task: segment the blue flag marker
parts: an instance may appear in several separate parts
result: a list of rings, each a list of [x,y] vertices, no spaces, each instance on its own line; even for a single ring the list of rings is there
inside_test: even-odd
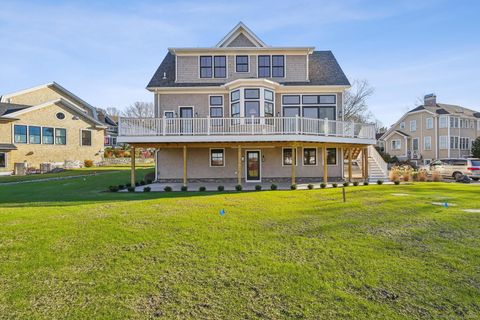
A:
[[[445,208],[448,208],[448,202],[445,202],[444,204]]]
[[[221,209],[220,212],[219,212],[222,217],[223,215],[224,217],[225,211],[224,209]]]

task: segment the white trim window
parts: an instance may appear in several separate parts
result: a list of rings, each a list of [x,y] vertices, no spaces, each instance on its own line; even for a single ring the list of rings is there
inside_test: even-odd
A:
[[[42,140],[43,144],[52,145],[54,144],[54,128],[52,127],[43,127],[42,130]]]
[[[448,137],[446,136],[440,136],[439,139],[439,149],[443,149],[442,150],[448,149]]]
[[[28,130],[29,136],[29,144],[41,144],[41,127],[39,126],[29,126]]]
[[[405,123],[406,122],[402,121],[399,126],[400,129],[405,129]]]
[[[164,115],[163,113],[164,118],[174,118],[175,116],[175,112],[170,110],[166,111],[168,110],[164,111]]]
[[[225,149],[223,148],[211,148],[210,151],[210,167],[224,167],[225,165]]]
[[[447,128],[448,126],[448,117],[446,116],[440,116],[439,119],[439,128]]]
[[[410,130],[411,132],[415,132],[417,128],[417,124],[416,120],[411,120],[410,123]]]
[[[91,146],[92,144],[92,131],[90,130],[82,129],[81,132],[81,146]]]
[[[241,116],[240,99],[240,90],[238,89],[236,90],[235,90],[230,93],[231,109],[231,117],[239,117]]]
[[[317,164],[317,148],[303,148],[303,165],[306,166],[316,166]]]
[[[457,136],[451,136],[450,139],[450,149],[459,149],[459,137]]]
[[[14,143],[22,143],[26,144],[27,142],[27,134],[28,130],[26,125],[14,125]]]
[[[431,150],[432,147],[431,142],[431,136],[425,136],[424,139],[424,150],[427,151]]]
[[[66,129],[60,128],[55,128],[55,144],[58,145],[66,145],[67,141],[66,133]],[[91,132],[89,129],[90,134],[91,136]]]
[[[395,139],[391,141],[391,146],[392,150],[400,150],[401,148],[401,140],[399,139]]]
[[[212,95],[210,96],[209,97],[209,116],[212,118],[222,118],[223,116],[223,98],[225,98],[221,95]]]
[[[0,168],[6,168],[7,166],[7,153],[5,152],[0,152]]]
[[[426,129],[433,129],[433,119],[432,117],[428,117],[427,119],[426,117]]]
[[[247,55],[239,55],[235,56],[235,72],[238,73],[248,73],[249,71],[249,56]]]
[[[295,158],[293,154],[294,153],[292,148],[282,148],[282,166],[291,166]],[[297,161],[295,161],[295,165],[298,165]]]

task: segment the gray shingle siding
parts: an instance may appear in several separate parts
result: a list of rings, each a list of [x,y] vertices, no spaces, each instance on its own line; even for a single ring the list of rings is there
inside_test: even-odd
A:
[[[239,78],[255,78],[257,65],[255,56],[250,56],[250,73],[234,73],[234,56],[228,56],[228,71],[229,77],[226,79],[202,79],[198,77],[198,57],[186,57],[187,65],[183,65],[181,60],[178,66],[178,75],[177,82],[175,82],[175,56],[168,52],[147,86],[148,88],[161,87],[181,87],[204,86],[219,86],[224,83]],[[306,58],[303,56],[286,56],[286,78],[275,78],[271,80],[287,85],[350,85],[348,80],[331,51],[314,51],[309,57],[309,81],[306,80]],[[165,72],[165,80],[163,77]]]

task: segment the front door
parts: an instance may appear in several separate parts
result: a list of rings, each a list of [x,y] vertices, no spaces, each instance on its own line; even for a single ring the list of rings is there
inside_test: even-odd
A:
[[[261,179],[260,151],[246,151],[246,181],[260,181]]]
[[[179,108],[180,114],[180,118],[185,118],[181,120],[180,128],[182,134],[189,134],[193,133],[193,107],[181,107]]]

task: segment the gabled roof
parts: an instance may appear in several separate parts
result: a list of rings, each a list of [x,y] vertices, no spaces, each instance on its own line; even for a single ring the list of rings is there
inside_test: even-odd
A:
[[[293,82],[286,82],[279,78],[274,80],[285,86],[289,86],[302,85],[306,86],[310,85],[341,86],[350,86],[349,81],[338,63],[335,57],[331,51],[314,51],[309,57],[309,81]],[[170,52],[168,52],[147,86],[147,90],[159,87],[220,87],[224,83],[213,83],[209,82],[193,83],[175,83],[176,74],[175,76],[175,56]]]
[[[0,150],[3,151],[16,150],[17,148],[14,144],[10,144],[0,143]]]
[[[32,107],[32,106],[27,105],[17,104],[8,103],[0,102],[0,117],[17,111]]]
[[[2,96],[0,100],[0,102],[3,102],[8,103],[8,99],[12,97],[45,88],[52,88],[52,87],[63,93],[67,96],[73,99],[78,101],[82,104],[86,106],[88,108],[92,110],[92,114],[96,115],[96,108],[91,105],[68,90],[57,83],[53,81],[48,83],[37,86],[22,90],[10,93]]]
[[[52,100],[38,105],[32,106],[27,106],[26,108],[22,108],[16,109],[12,112],[3,115],[1,119],[13,119],[25,113],[35,111],[54,104],[60,104],[66,107],[78,115],[86,119],[91,122],[97,127],[102,128],[107,127],[101,122],[87,114],[84,110],[67,100],[62,98],[58,99]]]
[[[246,26],[243,22],[239,22],[229,33],[216,44],[216,48],[227,47],[236,39],[241,35],[245,36],[250,42],[253,46],[258,47],[269,47],[265,43]]]

